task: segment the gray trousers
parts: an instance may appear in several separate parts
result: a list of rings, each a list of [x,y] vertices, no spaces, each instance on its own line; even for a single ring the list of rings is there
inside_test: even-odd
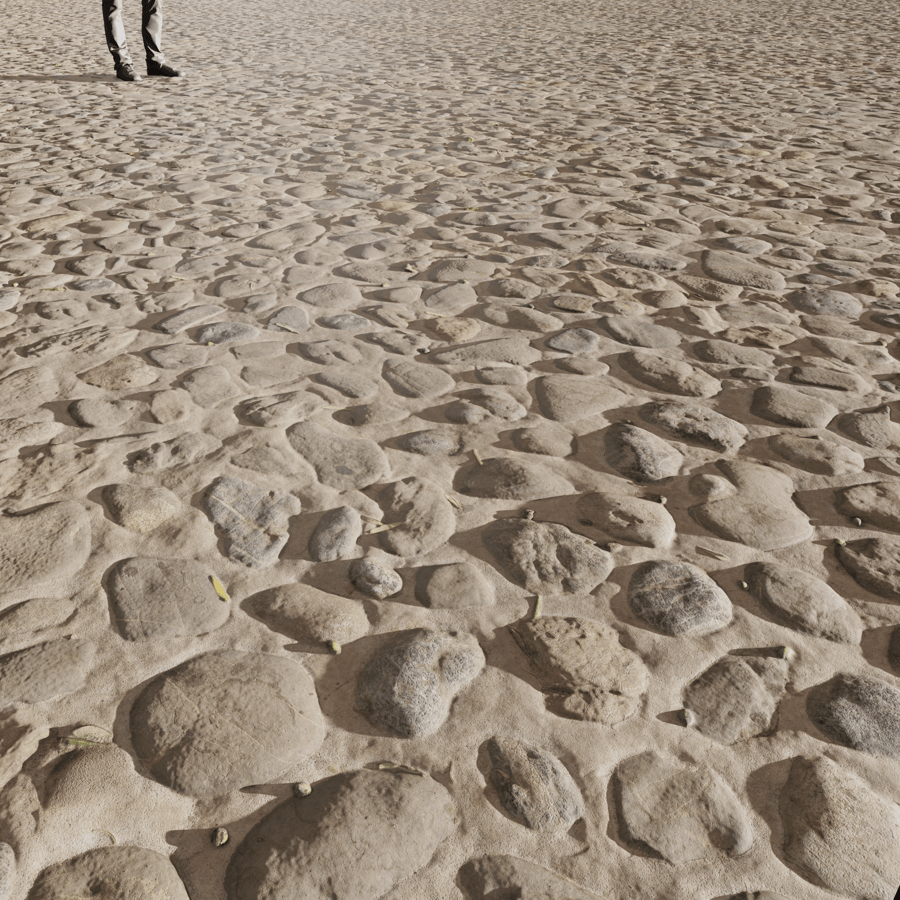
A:
[[[117,66],[132,62],[127,43],[122,17],[122,0],[102,0],[102,7],[107,45]],[[162,0],[142,0],[142,36],[147,62],[164,63],[164,56],[161,49],[162,17]]]

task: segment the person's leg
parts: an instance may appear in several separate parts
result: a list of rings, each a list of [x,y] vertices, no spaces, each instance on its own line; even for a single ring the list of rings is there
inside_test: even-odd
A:
[[[132,62],[128,48],[121,12],[122,0],[102,0],[102,8],[106,40],[108,48],[114,59],[117,69],[121,66]]]
[[[165,61],[164,55],[161,49],[161,40],[163,19],[162,0],[142,0],[142,35],[148,66],[161,66]]]

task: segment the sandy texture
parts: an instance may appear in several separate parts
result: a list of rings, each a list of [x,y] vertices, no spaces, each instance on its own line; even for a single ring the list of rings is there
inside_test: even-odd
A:
[[[187,78],[117,82],[104,40],[99,0],[0,0],[0,705],[0,900],[88,896],[165,900],[484,900],[503,898],[891,900],[900,881],[897,701],[900,679],[900,80],[897,3],[528,0],[439,2],[166,0],[163,50]],[[124,0],[130,50],[142,75],[138,0]]]

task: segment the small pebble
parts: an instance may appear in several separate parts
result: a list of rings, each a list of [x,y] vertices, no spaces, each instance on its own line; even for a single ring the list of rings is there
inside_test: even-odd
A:
[[[215,847],[220,847],[226,844],[229,839],[229,834],[225,828],[219,827],[213,832],[212,841]]]
[[[293,789],[294,794],[299,797],[304,797],[309,795],[312,790],[311,786],[305,782],[301,782],[294,784]]]

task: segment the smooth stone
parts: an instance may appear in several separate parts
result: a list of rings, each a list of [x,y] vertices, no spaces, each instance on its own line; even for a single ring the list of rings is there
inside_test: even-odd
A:
[[[202,366],[207,362],[208,352],[205,347],[186,344],[173,344],[147,351],[148,358],[159,367],[166,369],[187,369]]]
[[[422,455],[431,456],[435,455],[450,456],[459,454],[463,448],[463,440],[458,432],[436,429],[428,429],[403,435],[398,441],[402,449]]]
[[[677,438],[692,441],[726,453],[734,452],[742,446],[748,435],[747,429],[740,423],[704,407],[679,402],[659,401],[646,404],[639,409],[641,417]]]
[[[71,501],[63,501],[28,513],[11,515],[7,512],[0,517],[0,591],[29,590],[44,583],[71,578],[88,560],[91,548],[91,530],[88,516],[81,505]]]
[[[568,431],[560,426],[550,423],[543,423],[532,427],[516,429],[511,436],[513,445],[520,451],[561,458],[571,455],[573,451],[574,436]]]
[[[68,413],[80,427],[91,427],[110,428],[120,426],[133,417],[139,405],[133,400],[111,401],[95,399],[82,399],[71,402],[67,409]]]
[[[252,827],[229,861],[224,880],[228,900],[274,900],[278,898],[339,898],[343,900],[375,900],[428,864],[437,849],[457,828],[456,813],[447,789],[426,775],[365,769],[341,773],[315,783],[310,796],[288,798]]]
[[[491,277],[496,270],[496,266],[492,263],[483,260],[464,258],[446,258],[438,261],[428,268],[424,274],[428,281],[437,282],[444,282],[479,281]]]
[[[849,518],[860,517],[867,527],[874,526],[895,532],[900,531],[900,485],[893,481],[884,481],[859,485],[838,490],[836,507],[838,512]]]
[[[877,595],[895,601],[900,601],[900,542],[894,540],[881,538],[870,538],[837,545],[835,551],[838,560],[859,585]]]
[[[772,367],[774,363],[774,355],[758,348],[742,346],[728,341],[712,339],[692,344],[691,349],[702,361],[715,364],[740,367],[748,366],[766,368]]]
[[[701,257],[701,265],[705,273],[712,278],[732,284],[755,288],[759,290],[776,292],[784,290],[786,286],[784,278],[779,272],[769,268],[747,262],[747,260],[727,252],[715,250],[703,250]]]
[[[114,391],[144,387],[155,382],[158,378],[157,372],[142,361],[132,356],[120,355],[84,372],[78,373],[77,378],[86,383],[107,390]]]
[[[156,780],[180,794],[197,798],[219,797],[243,786],[268,782],[318,748],[324,738],[325,728],[312,679],[301,664],[285,657],[225,649],[201,654],[157,676],[140,692],[130,711],[130,732],[136,756]]]
[[[153,488],[127,484],[116,484],[103,488],[102,497],[111,518],[115,523],[131,531],[141,534],[150,532],[179,512],[180,506],[179,498],[171,492],[162,488]]]
[[[492,587],[482,573],[470,563],[462,562],[424,568],[420,570],[416,582],[415,594],[418,601],[424,606],[431,609],[460,609],[489,607],[494,603],[494,593]]]
[[[650,849],[655,856],[677,865],[700,859],[712,860],[740,857],[752,847],[754,836],[747,814],[724,779],[715,771],[705,766],[687,767],[668,761],[652,750],[625,759],[617,766],[613,779],[614,797],[618,813],[620,832],[625,841]]]
[[[182,386],[188,393],[195,404],[206,409],[212,408],[236,396],[241,392],[231,379],[228,369],[220,365],[210,365],[192,371],[182,379]]]
[[[726,656],[715,663],[689,684],[683,692],[683,706],[691,715],[691,727],[710,738],[724,744],[730,744],[772,732],[776,728],[778,705],[784,693],[788,675],[788,663],[783,659],[767,657]]]
[[[428,353],[429,360],[442,365],[476,365],[494,363],[505,363],[513,365],[529,366],[541,358],[541,352],[530,345],[527,339],[510,337],[475,342]]]
[[[202,328],[197,335],[196,340],[199,344],[205,345],[250,340],[258,336],[259,332],[255,326],[244,323],[231,323],[221,322],[208,325]]]
[[[73,601],[53,598],[35,598],[0,610],[0,640],[47,629],[64,623],[71,618],[78,608]]]
[[[401,524],[379,534],[380,542],[386,551],[395,555],[408,558],[429,552],[447,543],[456,530],[456,515],[443,490],[427,479],[413,476],[390,484],[380,492],[378,502],[383,512],[382,521],[386,524]]]
[[[18,448],[31,445],[45,445],[67,427],[62,423],[55,421],[52,411],[47,409],[38,409],[31,413],[8,419],[0,419],[0,452],[10,457]]]
[[[670,546],[675,536],[675,521],[662,504],[630,496],[605,493],[587,493],[578,499],[576,507],[580,515],[584,516],[583,524],[589,524],[612,537],[624,541],[658,549]]]
[[[683,361],[670,359],[644,351],[632,351],[622,355],[619,360],[623,368],[633,377],[654,389],[659,391],[675,393],[693,397],[709,398],[718,393],[722,387],[721,382],[717,379]]]
[[[684,460],[682,454],[664,440],[636,426],[625,424],[615,424],[608,429],[605,435],[604,447],[607,461],[610,466],[625,478],[642,484],[657,482],[677,475]]]
[[[133,558],[118,562],[110,575],[107,589],[114,613],[113,620],[124,638],[130,641],[153,641],[206,634],[222,626],[228,620],[231,603],[220,595],[214,586],[214,575],[205,567],[195,561]]]
[[[205,433],[188,432],[168,441],[154,444],[136,454],[129,467],[137,474],[145,474],[176,466],[189,464],[214,452],[222,446],[221,441]]]
[[[552,350],[573,354],[592,353],[600,347],[600,338],[596,333],[586,328],[574,328],[565,330],[553,336],[546,341],[546,347]]]
[[[289,537],[288,528],[289,518],[301,513],[301,501],[291,494],[274,490],[268,491],[254,484],[232,476],[223,476],[216,479],[207,490],[203,499],[204,509],[225,538],[227,558],[252,568],[261,568],[274,564]]]
[[[370,559],[361,558],[351,562],[348,573],[351,582],[356,590],[374,599],[381,600],[397,595],[403,589],[403,582],[401,577],[397,572]]]
[[[457,424],[477,424],[494,418],[510,422],[519,420],[527,415],[527,409],[509,393],[498,387],[482,387],[465,392],[462,398],[445,407],[444,414],[448,421]]]
[[[311,244],[326,231],[325,226],[310,222],[291,225],[271,231],[266,232],[248,242],[248,247],[286,252],[295,252]]]
[[[429,294],[425,300],[425,306],[430,309],[446,315],[451,315],[476,303],[479,297],[471,286],[461,283],[456,283]]]
[[[418,399],[431,399],[442,395],[453,389],[456,383],[452,376],[438,368],[405,360],[388,360],[384,365],[382,376],[398,395]]]
[[[21,703],[33,704],[45,701],[80,690],[84,684],[97,649],[91,641],[78,638],[65,638],[50,641],[0,656],[0,704]]]
[[[782,386],[773,385],[756,388],[750,410],[753,414],[770,421],[785,425],[807,428],[825,428],[838,413],[838,409],[832,404],[818,398]]]
[[[852,294],[841,291],[812,287],[793,291],[785,296],[794,308],[804,313],[834,316],[840,316],[853,320],[859,319],[863,312],[863,306]]]
[[[356,547],[358,538],[362,535],[362,521],[358,511],[347,505],[327,511],[321,516],[309,540],[309,553],[312,560],[318,562],[332,561],[348,557]]]
[[[900,689],[884,681],[867,676],[838,673],[828,681],[813,688],[807,698],[807,712],[816,727],[830,739],[845,746],[877,756],[900,760]]]
[[[155,330],[171,335],[181,332],[219,314],[227,312],[223,306],[206,304],[182,310],[164,318],[153,326]]]
[[[776,454],[796,467],[815,474],[833,476],[856,475],[864,470],[865,460],[862,455],[851,449],[834,441],[788,434],[779,434],[768,438],[767,443]]]
[[[507,814],[521,825],[540,833],[554,833],[566,831],[585,815],[585,805],[580,791],[568,770],[557,758],[548,752],[512,738],[494,736],[484,743],[490,764],[488,779]]]
[[[544,523],[521,519],[505,518],[490,523],[482,532],[482,541],[494,560],[496,566],[507,579],[536,594],[589,593],[608,577],[613,567],[612,557],[589,540],[556,523]]]
[[[652,323],[645,317],[609,316],[602,320],[602,324],[615,340],[625,344],[649,348],[670,348],[679,346],[683,339],[681,334],[673,329]]]
[[[727,595],[707,573],[692,564],[662,560],[651,560],[640,565],[631,578],[627,594],[627,601],[633,613],[640,619],[665,634],[672,636],[688,635],[697,636],[715,633],[731,623],[733,615],[731,602]]]
[[[151,850],[134,846],[109,846],[93,849],[67,860],[48,866],[41,871],[28,894],[27,900],[70,900],[89,897],[93,900],[155,900],[160,897],[169,900],[189,900],[188,893],[176,869],[166,856]]]
[[[323,327],[336,330],[357,331],[371,326],[371,320],[353,313],[346,313],[319,318],[316,323]]]
[[[291,477],[295,474],[294,467],[280,450],[273,447],[263,446],[265,447],[251,447],[236,455],[231,457],[231,462],[240,468],[249,469],[264,475],[275,475],[283,477]]]
[[[883,370],[891,371],[896,363],[884,347],[865,343],[867,339],[874,337],[872,333],[862,332],[859,339],[855,341],[841,339],[834,337],[811,337],[814,346],[830,356],[855,368]],[[842,319],[844,326],[844,335],[850,330],[850,325]]]
[[[767,610],[792,627],[807,633],[830,640],[859,645],[863,631],[862,621],[849,604],[824,581],[806,572],[779,563],[756,562],[747,566],[744,573],[750,592]]]
[[[378,382],[372,378],[348,372],[334,371],[324,371],[316,375],[317,380],[324,385],[330,387],[349,398],[366,402],[372,400],[378,392]]]
[[[475,679],[485,664],[484,654],[475,638],[470,635],[453,635],[428,629],[418,628],[394,634],[364,665],[358,676],[354,707],[374,725],[398,737],[424,737],[435,733],[446,722],[451,705],[457,694]]]
[[[311,422],[300,422],[289,427],[286,432],[291,447],[314,468],[319,481],[326,486],[341,490],[363,489],[373,483],[384,480],[389,476],[389,463],[382,449],[373,441],[367,439],[345,438],[332,433]]]
[[[618,724],[632,715],[640,704],[649,684],[649,674],[638,654],[622,646],[618,632],[603,623],[573,617],[541,616],[534,620],[522,622],[510,627],[510,633],[527,659],[530,671],[539,682],[547,709],[560,717],[600,723],[610,726]]]
[[[784,857],[791,868],[818,888],[824,888],[855,900],[890,900],[900,882],[900,847],[895,836],[900,832],[900,811],[894,802],[876,793],[857,775],[824,756],[813,759],[796,756],[793,760],[779,800],[779,812],[782,825]]]
[[[309,329],[309,320],[306,310],[301,307],[293,306],[280,308],[267,322],[266,329],[271,331],[301,334]]]
[[[150,403],[150,413],[153,419],[160,424],[166,425],[186,419],[193,407],[193,403],[186,391],[177,388],[153,394]]]
[[[793,502],[794,484],[789,476],[772,468],[744,461],[730,460],[719,460],[716,464],[734,486],[724,497],[712,497],[689,510],[697,522],[719,537],[762,550],[777,550],[808,540],[814,535],[814,529],[807,517]]]
[[[822,366],[805,365],[793,367],[789,377],[791,382],[793,383],[849,392],[866,393],[873,387],[873,383],[854,373],[844,372]]]
[[[311,288],[298,294],[297,299],[316,307],[334,311],[341,311],[359,308],[364,304],[364,299],[359,289],[356,285],[345,283],[332,283]]]
[[[542,375],[536,380],[535,391],[541,410],[546,417],[554,421],[565,422],[575,421],[586,416],[595,415],[627,404],[629,398],[623,393],[604,381],[593,377],[569,374]]]
[[[334,365],[339,366],[360,364],[363,359],[362,354],[352,344],[338,340],[325,340],[314,342],[296,344],[304,356],[314,362],[324,365]]]
[[[531,500],[570,494],[573,490],[571,483],[551,470],[530,461],[523,461],[502,457],[496,457],[466,464],[458,470],[454,482],[455,489],[460,493],[482,498],[509,500]]]
[[[340,645],[348,644],[364,636],[369,630],[369,622],[361,603],[335,594],[324,592],[305,584],[294,583],[268,589],[253,597],[249,604],[250,611],[267,625],[294,640],[308,646],[322,647],[326,641],[335,641]]]

